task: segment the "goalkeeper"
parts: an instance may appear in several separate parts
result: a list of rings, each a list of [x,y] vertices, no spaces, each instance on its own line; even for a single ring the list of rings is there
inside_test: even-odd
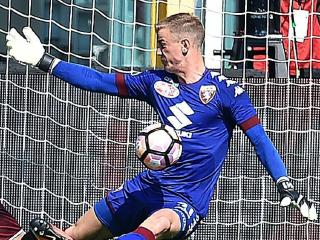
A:
[[[226,157],[233,130],[237,124],[250,140],[259,159],[276,184],[280,197],[280,206],[295,206],[306,219],[313,220],[317,219],[316,209],[307,199],[297,192],[287,176],[287,171],[281,158],[263,128],[247,93],[234,81],[228,80],[223,76],[206,68],[203,60],[201,48],[204,40],[204,29],[198,18],[186,13],[180,13],[168,17],[157,24],[156,28],[158,45],[157,50],[165,69],[145,71],[137,75],[99,72],[84,66],[65,62],[53,57],[46,53],[39,39],[29,27],[23,29],[24,38],[15,29],[11,29],[7,37],[8,54],[19,62],[31,65],[51,74],[81,89],[145,101],[155,108],[162,122],[175,128],[182,135],[183,153],[178,163],[162,171],[145,170],[132,179],[125,182],[121,188],[107,193],[105,198],[101,199],[72,226],[64,231],[72,239],[104,239],[119,236],[119,240],[132,239],[184,239],[194,231],[200,221],[206,216],[213,193]]]

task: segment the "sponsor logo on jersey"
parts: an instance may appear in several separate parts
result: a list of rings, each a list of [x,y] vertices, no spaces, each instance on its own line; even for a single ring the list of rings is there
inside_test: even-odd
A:
[[[205,86],[202,86],[200,87],[199,96],[202,103],[206,104],[210,102],[213,98],[215,95],[217,90],[215,86],[213,85],[209,85]]]
[[[180,137],[188,138],[191,139],[193,134],[190,132],[180,130],[176,130],[177,135]]]
[[[156,91],[156,92],[165,97],[169,98],[173,98],[177,97],[180,93],[178,88],[173,84],[163,81],[157,81],[156,83],[155,81],[154,87]]]

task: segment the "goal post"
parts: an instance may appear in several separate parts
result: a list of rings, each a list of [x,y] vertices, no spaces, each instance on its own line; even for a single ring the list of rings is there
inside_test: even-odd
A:
[[[143,102],[80,90],[54,77],[9,59],[5,46],[5,37],[11,27],[16,27],[19,32],[24,25],[33,27],[48,51],[55,56],[67,61],[83,64],[101,71],[112,72],[137,73],[145,69],[161,67],[156,57],[156,39],[154,28],[157,21],[170,13],[185,11],[198,15],[206,29],[206,38],[202,54],[208,66],[239,82],[248,92],[256,108],[262,123],[288,168],[288,173],[295,186],[311,201],[320,213],[320,149],[320,79],[315,77],[318,70],[305,68],[306,77],[295,78],[290,72],[291,63],[295,61],[287,52],[283,60],[275,52],[281,44],[287,43],[289,52],[293,43],[285,34],[269,32],[270,22],[265,27],[265,33],[243,32],[247,27],[248,13],[256,19],[275,14],[286,20],[291,11],[271,9],[269,5],[261,6],[262,12],[248,8],[243,4],[253,1],[216,0],[172,1],[146,0],[111,1],[97,0],[30,0],[26,1],[0,0],[0,200],[26,230],[31,219],[41,215],[60,227],[66,227],[73,223],[109,190],[118,188],[124,180],[129,179],[145,168],[135,156],[134,142],[139,131],[152,122],[159,120],[157,114],[150,106]],[[238,127],[234,132],[229,152],[213,197],[208,215],[190,239],[208,239],[216,240],[243,239],[276,240],[299,239],[315,240],[320,237],[320,220],[312,222],[304,220],[295,209],[284,209],[279,206],[279,197],[274,183],[257,158],[248,140]],[[312,53],[308,59],[299,61],[300,66],[315,66],[318,61],[316,51],[318,35],[314,34],[306,37]],[[273,76],[276,72],[275,63],[284,64],[288,70],[280,72],[286,77]],[[283,8],[297,1],[281,0]],[[312,19],[319,15],[313,9],[308,11]],[[272,0],[264,0],[268,5]]]

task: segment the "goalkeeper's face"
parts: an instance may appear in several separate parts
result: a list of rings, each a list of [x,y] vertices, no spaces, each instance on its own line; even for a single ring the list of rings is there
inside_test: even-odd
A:
[[[160,57],[165,70],[172,73],[179,73],[183,64],[184,56],[182,51],[183,47],[182,48],[181,41],[168,29],[164,28],[159,30],[157,37],[158,42],[157,49],[157,53]]]

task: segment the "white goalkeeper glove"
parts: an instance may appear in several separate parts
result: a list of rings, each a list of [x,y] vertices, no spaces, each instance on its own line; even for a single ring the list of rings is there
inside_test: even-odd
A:
[[[303,217],[307,218],[310,220],[317,220],[317,213],[315,208],[313,204],[312,204],[303,196],[295,190],[293,185],[287,177],[281,177],[276,183],[278,190],[280,194],[280,206],[285,207],[291,205],[299,210]]]
[[[40,40],[30,27],[26,27],[22,30],[25,37],[21,36],[14,28],[11,29],[6,37],[7,43],[8,53],[11,57],[20,62],[34,66],[46,72],[47,72],[53,68],[53,63],[57,64],[57,60],[55,63],[55,58],[45,53],[44,47],[42,45]]]

